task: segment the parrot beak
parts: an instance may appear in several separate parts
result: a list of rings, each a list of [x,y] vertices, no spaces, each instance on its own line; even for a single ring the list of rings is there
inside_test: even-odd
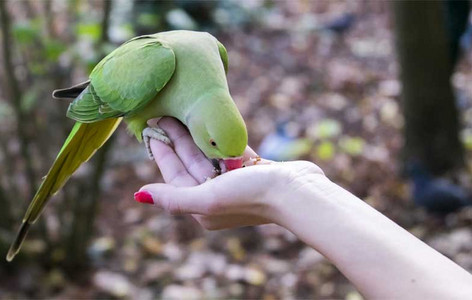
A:
[[[226,170],[229,171],[237,169],[242,167],[243,163],[243,159],[242,156],[240,157],[223,159],[223,161],[226,167]]]

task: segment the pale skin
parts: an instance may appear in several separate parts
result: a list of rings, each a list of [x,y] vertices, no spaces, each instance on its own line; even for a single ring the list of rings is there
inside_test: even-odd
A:
[[[270,223],[275,223],[291,231],[301,240],[324,255],[348,278],[365,297],[376,299],[467,299],[472,295],[472,275],[450,260],[421,241],[361,200],[328,179],[319,167],[308,161],[278,162],[254,158],[258,155],[248,147],[244,155],[246,167],[229,172],[210,180],[204,179],[214,176],[213,167],[197,147],[185,127],[174,118],[162,118],[158,125],[165,131],[172,142],[173,147],[155,140],[151,140],[151,148],[166,183],[149,184],[139,189],[150,193],[155,206],[173,215],[191,214],[205,229],[213,230]]]

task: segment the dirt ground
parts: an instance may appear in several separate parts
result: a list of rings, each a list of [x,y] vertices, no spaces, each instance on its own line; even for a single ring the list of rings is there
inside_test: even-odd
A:
[[[408,183],[402,179],[399,165],[403,122],[399,101],[400,86],[397,80],[398,69],[389,7],[387,2],[281,2],[258,23],[238,32],[226,30],[218,34],[229,55],[229,85],[231,92],[247,123],[251,145],[256,149],[263,139],[275,130],[278,122],[288,122],[299,138],[308,141],[310,148],[297,156],[319,164],[329,177],[468,270],[472,272],[472,209],[440,218],[429,215],[411,203]],[[134,202],[132,194],[145,183],[162,181],[156,166],[148,161],[143,147],[134,142],[121,127],[112,158],[102,184],[104,191],[100,200],[100,210],[96,225],[97,232],[89,251],[95,267],[81,282],[70,281],[61,270],[53,267],[36,280],[37,274],[25,268],[22,292],[5,289],[3,295],[14,298],[33,294],[37,297],[72,298],[130,298],[137,299],[172,298],[295,299],[330,298],[361,299],[361,295],[333,265],[317,252],[300,242],[293,234],[274,225],[211,232],[203,230],[191,218],[169,216]],[[472,57],[470,53],[461,60],[453,79],[456,90],[466,99],[461,111],[465,130],[472,127]],[[342,33],[330,32],[321,26],[342,15],[350,10],[357,16],[351,27]]]

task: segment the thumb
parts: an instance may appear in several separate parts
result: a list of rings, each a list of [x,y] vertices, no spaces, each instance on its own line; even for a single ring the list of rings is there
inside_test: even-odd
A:
[[[173,215],[188,214],[200,214],[205,215],[212,211],[212,207],[215,202],[214,193],[210,192],[204,184],[202,185],[191,187],[177,187],[167,184],[156,183],[143,186],[138,192],[134,194],[135,200],[139,202],[153,204],[159,208]]]

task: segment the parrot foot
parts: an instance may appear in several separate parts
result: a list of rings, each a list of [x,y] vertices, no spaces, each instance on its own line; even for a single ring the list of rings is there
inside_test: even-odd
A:
[[[151,139],[155,139],[160,141],[168,145],[171,145],[172,143],[165,131],[158,127],[148,127],[143,130],[142,134],[143,140],[144,141],[148,156],[150,160],[154,160],[154,157],[152,153],[150,145],[150,141]]]

